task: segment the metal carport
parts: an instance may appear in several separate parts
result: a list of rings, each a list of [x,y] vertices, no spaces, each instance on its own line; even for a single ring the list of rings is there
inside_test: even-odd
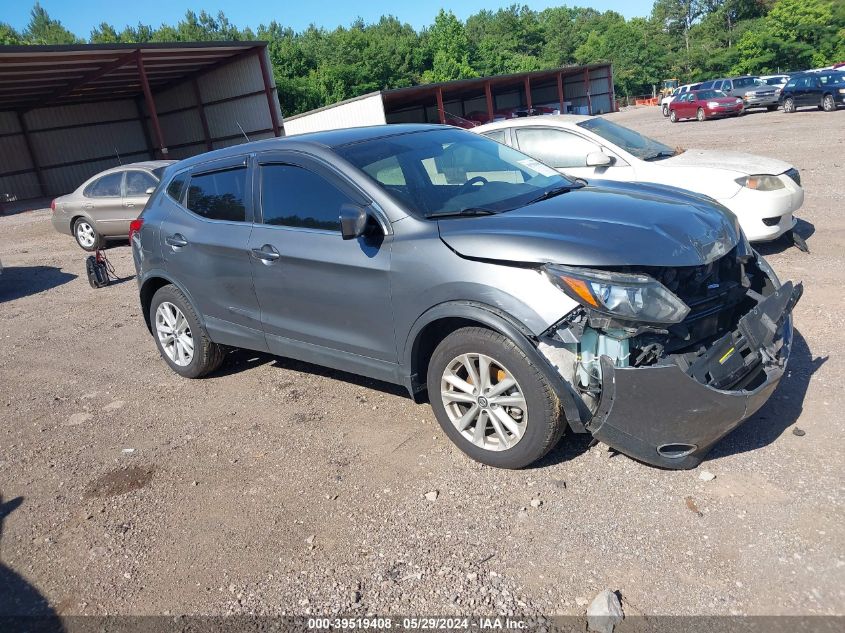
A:
[[[0,46],[0,202],[61,194],[72,190],[89,176],[113,165],[153,158],[180,158],[245,141],[244,132],[252,140],[282,135],[282,118],[265,42],[241,42],[154,43],[53,46]]]

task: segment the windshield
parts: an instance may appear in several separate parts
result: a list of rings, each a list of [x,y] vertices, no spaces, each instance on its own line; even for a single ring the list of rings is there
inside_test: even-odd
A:
[[[704,100],[720,98],[727,97],[725,93],[719,90],[705,90],[701,91],[696,91],[696,98],[699,100]]]
[[[674,156],[678,153],[670,147],[666,145],[632,130],[621,126],[602,118],[593,118],[577,123],[578,126],[588,130],[621,148],[636,157],[646,160],[653,160],[657,158]]]
[[[479,135],[457,129],[449,130],[438,129],[369,140],[336,148],[336,152],[364,172],[410,211],[426,217],[447,215],[499,213],[522,206],[560,188],[576,186],[552,168],[513,149]]]

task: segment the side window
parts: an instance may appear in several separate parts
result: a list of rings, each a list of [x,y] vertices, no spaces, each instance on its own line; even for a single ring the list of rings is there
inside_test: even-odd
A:
[[[702,83],[699,87],[700,90],[708,89],[714,86],[714,82],[710,81],[709,81]]]
[[[210,219],[232,221],[245,221],[245,195],[247,171],[246,167],[240,167],[191,176],[187,194],[186,207],[198,215]]]
[[[506,134],[504,129],[503,129],[486,132],[482,135],[486,137],[503,144],[506,142]]]
[[[270,164],[261,167],[261,205],[264,224],[293,227],[340,231],[339,217],[341,205],[353,202],[347,196],[323,177],[302,167],[286,164]]]
[[[146,195],[146,190],[151,187],[155,187],[158,183],[153,176],[146,172],[132,170],[126,172],[125,191],[125,196],[142,196]]]
[[[111,197],[121,197],[121,183],[123,176],[122,171],[104,176],[90,184],[84,191],[84,195],[88,197],[100,198]]]
[[[184,186],[187,180],[187,175],[185,172],[174,177],[172,181],[168,184],[166,192],[172,198],[179,203],[183,203]]]
[[[562,130],[536,129],[516,129],[520,150],[555,168],[580,167],[586,167],[586,157],[590,152],[601,151],[599,146],[585,139]]]
[[[795,88],[798,83],[798,80],[794,79],[790,79],[785,86],[785,88]]]

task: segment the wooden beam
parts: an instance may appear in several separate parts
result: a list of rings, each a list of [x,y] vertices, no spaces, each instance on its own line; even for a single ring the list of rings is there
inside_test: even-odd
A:
[[[485,81],[485,91],[486,101],[488,116],[488,122],[492,122],[494,118],[494,104],[492,94],[491,84],[490,81]]]
[[[265,92],[270,113],[274,136],[278,137],[281,136],[281,129],[277,109],[278,100],[275,99],[271,82],[271,77],[267,61],[266,52],[266,47],[256,47],[256,56],[258,57],[261,69]]]
[[[44,181],[42,171],[32,145],[29,131],[26,122],[24,114],[20,110],[17,114],[19,123],[24,137],[26,147],[29,154],[38,184],[38,186],[41,196],[45,195]]]
[[[168,150],[165,144],[156,109],[155,103],[144,68],[143,57],[139,54],[137,57],[137,66],[142,85],[148,113],[151,120],[157,146],[157,153],[159,158],[167,158]]]
[[[198,81],[195,77],[191,82],[195,96],[196,106],[200,119],[203,130],[206,148],[209,152],[214,148],[211,140],[211,136],[207,119],[205,112],[200,90]]]
[[[437,86],[436,91],[436,98],[437,108],[439,117],[439,121],[442,125],[446,123],[445,111],[443,101],[442,87]]]
[[[524,88],[526,100],[526,105],[528,109],[532,109],[532,101],[531,92],[530,77],[526,74],[524,81]]]

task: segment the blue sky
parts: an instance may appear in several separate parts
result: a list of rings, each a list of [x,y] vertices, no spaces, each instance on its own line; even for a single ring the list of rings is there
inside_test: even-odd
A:
[[[432,2],[400,0],[366,0],[359,2],[336,0],[319,0],[291,2],[283,0],[213,0],[184,2],[176,0],[41,0],[41,4],[53,18],[57,19],[78,36],[87,38],[92,28],[105,20],[120,30],[124,25],[141,23],[157,26],[163,22],[175,24],[189,8],[197,12],[203,9],[213,14],[222,9],[231,22],[242,28],[276,20],[299,31],[312,23],[329,28],[348,24],[359,16],[368,22],[376,20],[383,14],[392,14],[418,29],[431,23],[439,8],[451,9],[461,20],[484,8],[495,9],[513,4],[516,0],[473,0]],[[627,17],[647,16],[654,0],[571,0],[561,2],[523,0],[517,4],[526,4],[536,10],[564,4],[572,6],[589,6],[601,11],[611,9]],[[0,0],[0,19],[19,29],[25,27],[34,0]]]

